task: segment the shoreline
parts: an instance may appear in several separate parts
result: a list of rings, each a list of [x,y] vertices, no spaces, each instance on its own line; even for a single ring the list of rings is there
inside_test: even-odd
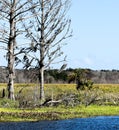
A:
[[[92,105],[87,107],[83,106],[67,107],[66,108],[61,106],[57,107],[47,107],[43,108],[29,109],[24,109],[6,108],[0,108],[0,122],[33,122],[44,121],[61,120],[69,119],[80,118],[86,118],[100,116],[119,116],[119,106],[102,106]]]

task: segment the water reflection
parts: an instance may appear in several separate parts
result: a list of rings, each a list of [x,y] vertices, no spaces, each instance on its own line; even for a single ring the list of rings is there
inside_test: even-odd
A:
[[[9,123],[0,123],[0,130],[119,130],[119,116],[111,116],[109,117],[101,116],[99,117],[88,118],[78,119],[65,120],[55,121],[49,121],[33,122],[28,122],[30,123],[26,122],[14,123],[13,122]]]

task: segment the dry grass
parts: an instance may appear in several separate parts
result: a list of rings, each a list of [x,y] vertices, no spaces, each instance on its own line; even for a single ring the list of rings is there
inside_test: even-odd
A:
[[[49,107],[29,108],[18,108],[16,102],[15,104],[7,99],[0,99],[0,120],[3,121],[27,121],[46,120],[50,120],[63,119],[74,118],[85,117],[103,115],[118,115],[119,111],[119,84],[94,84],[93,88],[90,90],[77,91],[76,89],[76,85],[74,84],[45,84],[45,93],[46,97],[50,97],[49,98],[53,96],[54,100],[56,98],[61,98],[62,95],[75,94],[80,102],[81,103],[75,106],[70,106],[60,105],[56,107]],[[39,94],[39,86],[36,84],[15,84],[15,96],[17,96],[19,91],[22,89],[21,96],[21,101],[26,100],[33,101],[34,103],[34,94]],[[96,97],[97,102],[93,102],[95,103],[90,105],[91,106],[86,107],[85,104],[91,101],[88,99],[92,99],[94,98]],[[1,93],[3,88],[5,88],[6,90],[7,85],[5,84],[0,84],[0,95]]]
[[[94,84],[92,89],[90,90],[86,90],[88,89],[81,91],[79,90],[78,92],[76,89],[76,84],[45,84],[45,94],[46,98],[50,98],[57,99],[64,97],[63,96],[72,94],[79,95],[79,100],[83,102],[81,103],[87,102],[87,100],[96,97],[98,99],[100,99],[100,101],[99,104],[101,104],[100,102],[104,102],[102,104],[113,104],[118,105],[119,99],[119,84]],[[20,90],[21,92],[20,94],[21,98],[21,102],[22,100],[26,100],[33,101],[36,95],[38,99],[39,93],[39,85],[37,84],[15,84],[15,96],[18,97],[19,95]],[[2,94],[2,89],[5,88],[7,93],[7,85],[5,84],[0,84],[0,98]]]

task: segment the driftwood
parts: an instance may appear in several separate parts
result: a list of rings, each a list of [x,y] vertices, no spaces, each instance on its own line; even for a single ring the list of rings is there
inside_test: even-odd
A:
[[[46,100],[41,106],[57,106],[58,104],[62,102],[62,100],[57,100],[57,101],[50,99]]]

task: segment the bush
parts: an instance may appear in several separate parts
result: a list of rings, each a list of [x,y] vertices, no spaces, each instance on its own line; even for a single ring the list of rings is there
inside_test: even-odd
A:
[[[18,108],[19,105],[18,101],[13,101],[9,99],[5,98],[1,98],[0,101],[0,107],[5,108]]]

